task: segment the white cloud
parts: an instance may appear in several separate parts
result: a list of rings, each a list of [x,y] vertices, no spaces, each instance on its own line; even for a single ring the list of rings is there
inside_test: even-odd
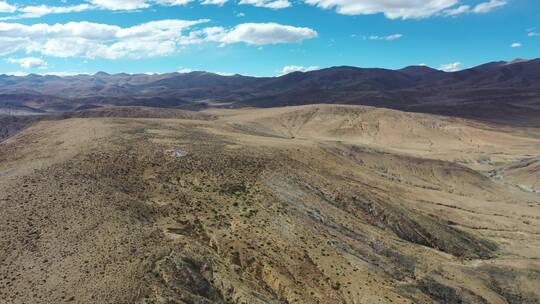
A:
[[[302,0],[306,3],[326,9],[335,9],[338,13],[346,15],[365,15],[381,13],[391,19],[403,19],[424,18],[436,15],[441,15],[453,16],[466,13],[486,13],[496,8],[507,4],[507,0],[491,0],[478,4],[472,8],[469,4],[456,7],[460,2],[459,0],[354,0]],[[16,16],[3,17],[1,20],[28,18],[33,18],[51,14],[71,13],[89,10],[104,10],[125,11],[143,9],[156,5],[171,6],[178,6],[185,5],[194,1],[198,1],[204,5],[223,5],[229,0],[85,0],[86,3],[69,6],[32,5],[18,8],[4,0],[0,0],[0,12],[8,13],[19,12]],[[238,4],[274,9],[281,9],[291,7],[291,0],[240,0]]]
[[[150,6],[145,0],[90,0],[89,2],[97,7],[110,10],[132,10],[146,8]]]
[[[472,8],[468,5],[462,5],[455,8],[448,9],[443,12],[444,15],[449,16],[455,16],[466,13],[470,12],[470,8]]]
[[[27,69],[35,68],[46,69],[48,66],[47,62],[42,59],[34,57],[26,57],[24,58],[8,58],[7,61],[8,63],[20,65],[22,68]]]
[[[216,5],[221,6],[228,2],[228,0],[204,0],[200,2],[202,3],[200,4],[205,5]]]
[[[244,43],[254,45],[259,45],[285,43],[294,43],[316,37],[317,33],[312,29],[269,23],[245,23],[229,29],[221,27],[210,27],[199,30],[191,30],[192,27],[203,24],[209,21],[205,19],[191,21],[185,20],[166,20],[154,21],[130,27],[123,28],[119,26],[87,22],[71,22],[64,24],[38,24],[28,25],[16,23],[0,23],[0,55],[5,55],[19,51],[57,57],[73,57],[114,59],[125,58],[137,58],[166,55],[178,51],[182,46],[210,42],[217,42],[223,45],[235,43]]]
[[[60,14],[80,12],[92,10],[101,10],[128,11],[148,8],[153,5],[172,6],[180,6],[185,5],[194,1],[199,1],[201,5],[214,5],[223,6],[229,0],[85,0],[86,3],[70,6],[61,6],[33,5],[18,7],[11,5],[4,1],[0,0],[0,13],[6,12],[11,13],[19,13],[15,15],[3,17],[0,20],[11,20],[41,17],[50,14]],[[240,0],[239,4],[244,4],[273,9],[278,9],[290,7],[291,3],[287,0]],[[61,1],[65,3],[68,1]]]
[[[33,44],[34,44],[29,38],[17,37],[1,37],[1,34],[0,36],[0,56],[3,56],[17,51],[21,49],[26,48],[31,49]],[[0,32],[1,33],[1,29]]]
[[[405,19],[430,17],[440,12],[457,4],[460,0],[425,0],[421,1],[417,0],[387,0],[383,1],[379,0],[304,0],[306,3],[320,7],[324,9],[330,9],[334,8],[338,13],[346,15],[366,15],[382,13],[388,18],[392,19],[396,19],[400,18]]]
[[[316,66],[309,66],[309,67],[290,65],[292,66],[284,66],[281,71],[281,75],[285,75],[294,72],[305,72],[317,70],[320,68]]]
[[[16,11],[16,7],[10,4],[5,1],[0,1],[0,13],[11,13],[15,11]]]
[[[147,8],[154,4],[166,6],[175,6],[186,5],[194,0],[87,0],[86,3],[70,6],[55,6],[41,5],[18,7],[12,6],[0,0],[0,12],[18,12],[18,15],[3,17],[0,20],[11,20],[27,18],[35,18],[51,14],[61,14],[88,11],[89,10],[102,10],[127,11]],[[201,0],[201,4],[218,4],[220,5],[228,1],[226,0]]]
[[[485,13],[489,12],[498,7],[499,7],[503,6],[507,4],[507,1],[503,0],[491,0],[488,2],[481,3],[477,5],[476,5],[472,11],[472,12],[477,13]]]
[[[447,72],[454,72],[460,70],[461,64],[460,62],[455,62],[453,63],[443,64],[440,66],[440,70]]]
[[[21,77],[28,76],[29,74],[28,72],[20,71],[16,71],[12,72],[8,72],[4,73],[5,75],[12,76]]]
[[[456,16],[462,14],[466,14],[471,13],[480,14],[487,13],[491,11],[496,8],[503,6],[507,4],[507,0],[492,0],[480,3],[473,7],[469,5],[462,5],[458,7],[454,8],[450,8],[443,11],[443,15],[450,16]]]
[[[191,0],[155,0],[155,2],[161,5],[170,6],[183,6],[193,1]]]
[[[369,37],[370,40],[378,40],[391,41],[399,39],[403,37],[403,35],[401,34],[394,34],[385,36],[380,36],[374,35]]]
[[[535,37],[540,36],[540,33],[534,31],[530,31],[529,33],[528,31],[528,37]]]
[[[203,32],[206,36],[205,40],[210,41],[219,42],[224,45],[243,42],[244,43],[252,45],[262,45],[288,43],[298,43],[304,40],[317,37],[317,32],[310,28],[289,26],[275,23],[245,23],[228,30],[221,27],[208,28]]]
[[[91,5],[87,4],[79,4],[81,5],[69,6],[64,6],[54,7],[43,5],[22,7],[16,11],[23,13],[17,16],[13,16],[16,18],[35,18],[50,14],[58,14],[65,13],[80,12],[85,11],[91,8]]]
[[[0,20],[13,20],[29,18],[36,18],[51,14],[59,14],[68,13],[81,12],[89,10],[96,9],[96,7],[92,5],[88,4],[81,4],[73,6],[51,6],[43,5],[20,7],[12,12],[17,12],[20,14],[0,18]]]
[[[217,71],[219,72],[213,72],[211,73],[216,74],[222,76],[232,76],[236,75],[235,73],[225,72],[221,72]]]
[[[69,57],[104,58],[113,59],[127,57],[137,58],[145,56],[155,56],[168,54],[176,51],[177,45],[182,38],[182,33],[192,26],[208,22],[208,20],[196,20],[192,21],[178,20],[160,20],[126,28],[122,28],[118,26],[87,22],[71,22],[64,24],[56,24],[52,25],[42,24],[27,25],[15,23],[0,23],[0,54],[8,54],[20,50],[30,53],[38,53],[49,56],[60,57]]]
[[[522,44],[520,43],[516,43],[518,42],[514,43],[511,44],[511,48],[518,48],[522,46]]]
[[[122,10],[131,10],[144,9],[149,7],[153,5],[172,6],[182,6],[190,3],[195,0],[86,0],[94,6],[90,9]],[[222,4],[228,1],[226,0],[200,0],[204,4]]]
[[[182,68],[178,70],[178,73],[183,73],[181,74],[189,73],[193,72],[193,70],[188,68]]]
[[[117,33],[118,37],[123,38],[138,38],[151,37],[152,39],[159,38],[168,39],[166,38],[175,39],[180,33],[183,30],[199,24],[211,21],[207,19],[201,19],[193,21],[172,19],[164,20],[154,21],[126,28],[120,29]]]
[[[249,5],[253,5],[253,6],[266,8],[275,9],[281,9],[290,7],[293,5],[287,0],[240,0],[239,4]]]

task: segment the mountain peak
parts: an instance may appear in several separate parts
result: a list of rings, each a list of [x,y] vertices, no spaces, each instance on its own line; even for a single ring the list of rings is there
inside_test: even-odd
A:
[[[410,75],[423,75],[434,72],[440,72],[439,70],[423,65],[411,65],[413,66],[408,66],[397,71]]]
[[[101,71],[100,71],[96,73],[95,72],[94,76],[101,77],[111,76],[111,74]]]
[[[504,65],[510,65],[520,63],[524,63],[530,61],[527,59],[517,58],[509,62],[505,62],[507,63]]]

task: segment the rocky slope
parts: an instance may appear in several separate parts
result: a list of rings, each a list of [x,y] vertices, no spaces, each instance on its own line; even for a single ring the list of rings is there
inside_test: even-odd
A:
[[[476,162],[462,163],[460,159],[475,159],[479,154],[508,163],[540,150],[540,141],[521,129],[507,129],[499,133],[488,126],[464,121],[446,121],[434,126],[423,122],[439,120],[438,116],[411,116],[408,139],[418,143],[385,149],[364,140],[372,134],[370,128],[347,128],[348,113],[353,113],[357,121],[396,120],[406,121],[411,114],[389,111],[383,114],[361,107],[314,106],[291,109],[249,110],[211,111],[214,120],[145,118],[73,118],[40,122],[0,144],[0,298],[7,303],[409,303],[537,303],[540,266],[540,197],[486,177],[488,171],[501,164]],[[462,134],[464,143],[476,138],[479,143],[486,132],[509,144],[481,145],[474,150],[466,143],[446,153],[430,148],[415,155],[427,131],[444,137],[438,140],[454,140],[455,134]],[[327,118],[330,112],[336,122],[314,131],[316,124],[290,128],[290,118],[321,115]],[[171,157],[163,152],[170,148],[186,150],[187,156]],[[379,138],[404,127],[396,124],[395,129],[378,128]]]

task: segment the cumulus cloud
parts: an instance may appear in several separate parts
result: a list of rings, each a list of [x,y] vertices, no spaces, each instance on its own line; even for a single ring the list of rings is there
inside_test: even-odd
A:
[[[394,34],[385,36],[380,36],[374,35],[369,37],[369,40],[376,40],[391,41],[399,39],[403,37],[403,35],[401,34]]]
[[[460,5],[460,0],[357,0],[302,0],[306,3],[325,9],[335,9],[339,14],[350,15],[359,15],[382,14],[391,19],[404,19],[425,18],[438,15],[454,16],[467,13],[486,13],[496,8],[507,4],[507,0],[490,0],[473,6],[469,5]],[[174,6],[180,6],[196,1],[204,5],[224,5],[229,0],[85,0],[85,3],[71,6],[58,6],[34,5],[19,7],[10,4],[4,0],[0,0],[0,13],[10,13],[19,12],[19,15],[5,17],[1,20],[39,17],[48,14],[56,14],[78,12],[89,10],[103,10],[124,11],[144,9],[153,5]],[[274,9],[281,9],[291,7],[291,0],[239,0],[238,4]]]
[[[27,6],[15,10],[21,14],[0,18],[2,20],[11,20],[27,18],[36,18],[44,16],[50,14],[60,14],[65,13],[80,12],[88,10],[92,8],[92,6],[88,4],[79,4],[81,5],[69,6],[49,6],[45,5],[33,6]]]
[[[259,7],[274,9],[280,9],[287,8],[292,6],[290,2],[287,0],[240,0],[239,4],[250,5],[254,6]]]
[[[71,22],[64,24],[38,24],[28,25],[16,23],[0,23],[0,55],[5,55],[19,51],[57,57],[74,57],[114,59],[123,58],[137,58],[167,55],[177,51],[182,46],[207,42],[217,42],[223,45],[235,43],[242,43],[257,45],[300,42],[306,39],[317,37],[317,33],[312,29],[269,23],[251,23],[241,24],[230,29],[219,27],[212,27],[194,30],[192,28],[210,21],[205,19],[191,21],[173,19],[148,22],[134,26],[124,28],[114,25],[86,22]]]
[[[2,56],[10,54],[15,52],[25,47],[31,50],[31,46],[36,44],[31,41],[31,40],[27,38],[7,37],[0,37],[0,56]]]
[[[514,42],[516,43],[512,43],[511,45],[511,48],[518,48],[522,46],[522,44],[520,43]]]
[[[11,5],[5,1],[0,1],[0,13],[11,13],[15,11],[16,11],[16,7],[12,5]]]
[[[320,7],[324,9],[335,9],[338,13],[346,15],[366,15],[382,13],[388,18],[392,19],[396,19],[400,18],[405,19],[430,17],[440,12],[457,4],[460,0],[426,0],[422,1],[414,0],[388,0],[384,1],[376,0],[304,0],[306,3]]]
[[[8,63],[20,65],[22,68],[27,69],[35,68],[46,69],[48,66],[47,62],[42,59],[34,57],[26,57],[24,58],[8,58],[7,61]]]
[[[291,65],[289,66],[284,66],[281,71],[281,74],[279,75],[285,75],[294,72],[305,72],[317,70],[320,68],[316,66],[311,66],[307,67],[301,66]]]
[[[459,62],[455,62],[453,63],[443,64],[440,66],[440,70],[447,72],[454,72],[460,70],[461,66],[461,63]]]
[[[0,0],[0,12],[18,13],[17,15],[9,16],[0,18],[0,20],[11,20],[29,18],[35,18],[51,14],[60,14],[80,12],[92,10],[128,11],[148,8],[152,5],[175,6],[186,5],[194,0],[86,0],[86,3],[68,6],[33,5],[17,7],[10,5],[5,2]],[[200,0],[202,4],[212,4],[221,5],[227,2],[227,0]]]
[[[231,30],[225,32],[223,36],[219,38],[219,41],[228,44],[242,42],[249,44],[258,45],[289,43],[297,43],[307,39],[309,39],[317,37],[317,32],[312,29],[304,27],[297,27],[272,23],[247,23],[236,26]]]
[[[145,0],[90,0],[89,2],[98,7],[111,10],[132,10],[146,8],[150,6]]]
[[[527,37],[535,37],[540,36],[540,33],[533,31],[529,31],[527,35],[529,36]]]
[[[0,23],[0,54],[8,54],[20,50],[29,53],[38,53],[49,56],[60,57],[69,57],[104,58],[113,59],[125,57],[139,58],[145,56],[153,56],[169,54],[175,51],[184,31],[193,26],[207,22],[209,20],[197,20],[193,21],[179,20],[161,20],[125,28],[113,25],[85,22],[71,22],[64,24],[56,24],[52,25],[42,24],[27,25],[15,23]]]
[[[245,43],[251,45],[264,45],[288,43],[298,43],[304,40],[317,37],[317,32],[310,28],[289,26],[275,23],[244,23],[229,29],[221,27],[212,27],[191,33],[190,37],[187,41],[188,43],[209,41],[212,42],[218,42],[224,45],[238,43]]]

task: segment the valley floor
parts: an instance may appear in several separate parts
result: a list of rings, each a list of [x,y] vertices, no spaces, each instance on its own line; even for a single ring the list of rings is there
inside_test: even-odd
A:
[[[536,129],[498,127],[465,120],[357,106],[317,105],[274,109],[208,110],[202,113],[155,115],[122,115],[122,110],[113,110],[104,115],[93,113],[38,122],[0,144],[0,303],[330,303],[540,303],[540,207],[538,158],[540,139]],[[164,153],[169,148],[183,153]]]

